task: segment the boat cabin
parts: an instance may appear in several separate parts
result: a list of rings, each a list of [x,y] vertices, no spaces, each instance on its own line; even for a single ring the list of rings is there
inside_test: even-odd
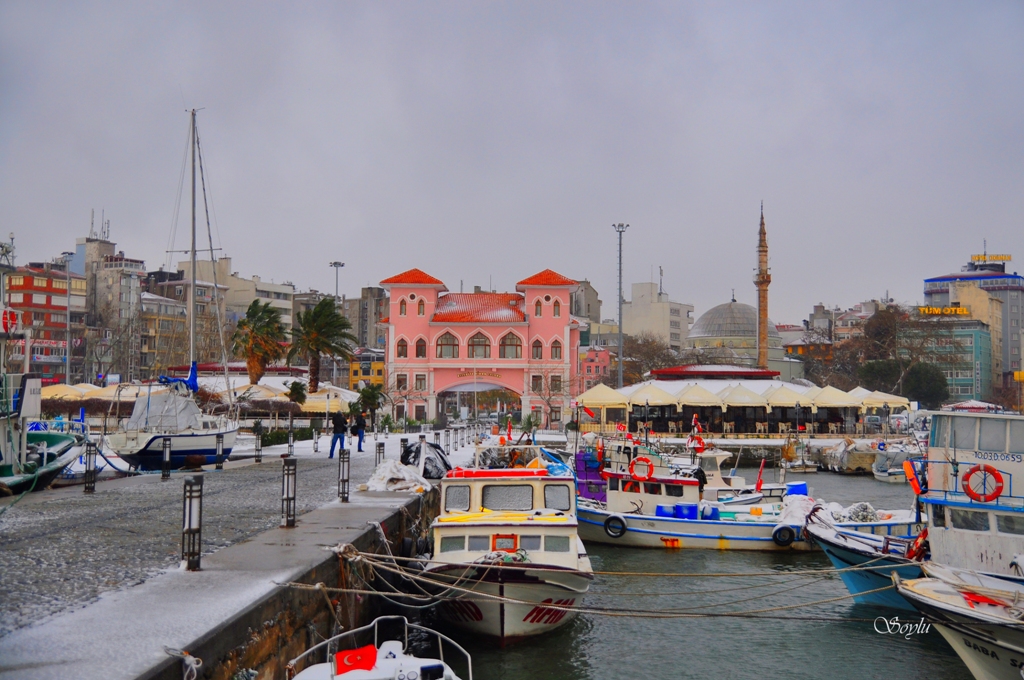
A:
[[[699,482],[693,478],[674,476],[652,476],[648,479],[644,479],[648,474],[642,461],[636,467],[636,475],[627,472],[605,471],[608,483],[606,507],[609,512],[654,515],[658,506],[673,506],[679,504],[696,505],[700,502]]]
[[[441,513],[432,525],[434,541],[434,560],[445,562],[472,562],[491,552],[516,553],[524,550],[529,560],[546,564],[576,568],[579,554],[584,552],[577,536],[576,498],[573,477],[551,476],[546,469],[457,469],[449,472],[441,483]]]

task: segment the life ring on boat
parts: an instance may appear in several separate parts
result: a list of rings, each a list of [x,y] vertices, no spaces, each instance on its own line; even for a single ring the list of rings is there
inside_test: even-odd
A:
[[[688,448],[692,448],[695,452],[700,453],[704,452],[706,448],[703,438],[698,435],[691,435],[688,439],[687,444]]]
[[[927,540],[928,533],[928,529],[926,526],[908,548],[906,553],[906,557],[911,560],[916,560],[924,555],[924,545]]]
[[[788,547],[795,541],[797,536],[796,532],[790,525],[780,524],[775,527],[772,532],[772,539],[775,544],[781,547]]]
[[[646,456],[638,456],[631,461],[629,465],[629,471],[634,480],[642,482],[648,481],[653,477],[654,471],[654,465],[650,458]],[[636,473],[635,469],[638,462],[646,463],[647,469],[646,476],[641,476]]]
[[[605,448],[603,438],[599,438],[597,441],[596,449],[598,460],[603,462],[604,458]]]
[[[924,492],[916,471],[914,464],[909,460],[905,460],[903,463],[903,469],[908,481],[916,495],[922,495]]]
[[[609,537],[617,539],[622,537],[627,531],[627,526],[625,518],[619,515],[611,515],[604,521],[604,530]]]
[[[987,503],[995,500],[1002,494],[1004,483],[1002,476],[996,468],[983,464],[973,466],[962,479],[962,487],[965,493],[974,501]],[[970,485],[971,478],[980,473],[982,476],[981,489],[992,489],[983,494]],[[985,478],[985,475],[991,476],[992,480],[990,484]]]

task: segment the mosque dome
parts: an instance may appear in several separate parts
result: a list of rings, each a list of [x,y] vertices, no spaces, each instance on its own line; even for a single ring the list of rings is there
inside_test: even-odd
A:
[[[757,309],[753,306],[733,301],[712,308],[699,317],[689,331],[687,340],[702,338],[757,338],[758,316]],[[769,318],[768,323],[768,332],[770,344],[775,344],[772,340],[781,342],[781,338],[773,322]]]

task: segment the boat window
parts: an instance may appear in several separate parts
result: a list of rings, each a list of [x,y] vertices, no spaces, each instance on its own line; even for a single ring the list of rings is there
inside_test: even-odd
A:
[[[635,481],[628,480],[624,480],[622,490],[623,492],[636,493],[640,493],[640,483]]]
[[[459,485],[455,486],[447,486],[445,490],[445,511],[468,511],[470,507],[470,487],[467,485]]]
[[[1024,453],[1024,421],[1018,420],[1011,420],[1009,423],[1009,451],[1012,453]]]
[[[655,495],[661,495],[661,484],[657,483],[644,483],[644,490],[646,494]]]
[[[994,419],[984,418],[980,420],[980,431],[979,450],[994,452],[1002,452],[1006,450],[1006,421],[1001,419]]]
[[[1006,515],[996,514],[998,532],[1013,534],[1024,535],[1024,516],[1014,515]]]
[[[465,536],[442,536],[441,540],[440,549],[441,553],[446,552],[461,551],[465,550]]]
[[[932,436],[930,445],[936,447],[945,447],[947,443],[946,440],[946,435],[948,428],[948,416],[941,416],[937,415],[932,417]]]
[[[975,437],[977,418],[960,416],[951,418],[952,422],[952,427],[950,436],[949,447],[959,449],[974,449],[976,441]]]
[[[493,550],[498,551],[514,552],[517,548],[516,543],[516,536],[514,535],[496,535],[494,538]]]
[[[950,514],[953,528],[975,531],[988,531],[990,526],[989,523],[989,514],[986,512],[978,512],[950,508]]]
[[[708,471],[716,471],[719,469],[718,458],[705,456],[701,457],[700,464],[701,469]]]
[[[684,494],[684,486],[679,484],[665,484],[665,492],[667,496],[678,497],[682,497]]]
[[[569,552],[570,546],[570,536],[555,536],[549,535],[545,536],[544,545],[545,545],[544,550],[547,552]]]
[[[538,534],[537,536],[520,536],[520,547],[525,550],[530,551],[539,551],[541,548],[541,538]]]
[[[935,527],[945,527],[946,525],[945,506],[933,505],[931,509],[932,518],[932,522]]]
[[[469,536],[468,547],[469,551],[490,551],[490,536],[484,536]]]
[[[483,489],[482,502],[483,507],[490,510],[518,511],[533,510],[533,487],[529,485],[485,485]]]
[[[616,477],[611,477],[608,482],[608,489],[612,491],[619,491],[619,479]]]
[[[571,509],[571,499],[569,485],[546,485],[544,488],[544,496],[545,508],[567,511]]]

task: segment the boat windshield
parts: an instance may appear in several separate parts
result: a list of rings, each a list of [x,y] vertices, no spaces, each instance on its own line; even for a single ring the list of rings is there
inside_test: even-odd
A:
[[[529,485],[484,485],[482,496],[482,504],[484,508],[497,511],[525,511],[533,509],[533,487]]]

